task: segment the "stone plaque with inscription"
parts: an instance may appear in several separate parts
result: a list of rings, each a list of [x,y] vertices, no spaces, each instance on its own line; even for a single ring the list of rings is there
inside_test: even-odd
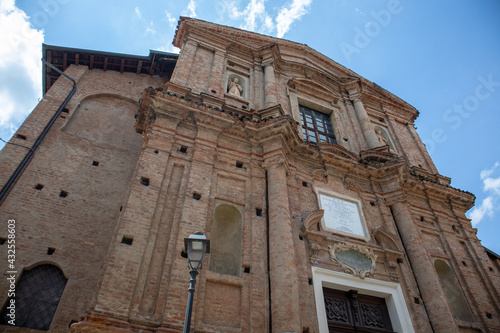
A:
[[[356,203],[340,199],[323,194],[319,194],[321,207],[324,211],[324,224],[325,228],[335,230],[354,235],[362,237],[366,237],[366,234],[363,221],[360,214],[358,205]]]

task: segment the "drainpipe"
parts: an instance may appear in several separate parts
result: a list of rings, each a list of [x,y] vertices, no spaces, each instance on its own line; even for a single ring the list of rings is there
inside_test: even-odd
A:
[[[0,193],[0,206],[4,202],[7,195],[30,161],[35,151],[38,147],[56,120],[75,92],[76,90],[76,84],[75,80],[48,62],[46,60],[42,59],[43,62],[57,72],[72,81],[73,87],[71,91],[68,95],[65,100],[51,119],[30,149],[30,150],[19,165],[11,176],[6,184]]]

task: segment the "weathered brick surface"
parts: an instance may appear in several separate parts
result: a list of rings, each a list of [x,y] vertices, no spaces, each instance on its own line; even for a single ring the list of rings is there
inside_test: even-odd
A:
[[[197,281],[192,326],[197,332],[293,332],[319,332],[318,318],[311,266],[337,271],[342,269],[330,259],[329,246],[342,243],[369,250],[378,255],[371,278],[400,284],[415,332],[499,332],[500,264],[486,255],[465,214],[475,200],[471,194],[447,186],[450,179],[440,176],[412,126],[418,112],[400,99],[304,45],[186,18],[182,22],[173,43],[183,48],[167,89],[159,77],[87,69],[81,66],[71,66],[67,72],[78,80],[78,90],[68,106],[69,114],[58,120],[0,210],[1,219],[16,218],[19,230],[19,268],[28,268],[43,261],[58,264],[69,279],[50,331],[67,332],[69,322],[75,319],[71,332],[181,332],[184,319],[189,279],[187,260],[181,256],[185,237],[199,230],[211,238],[216,204],[235,205],[242,213],[241,275],[221,274],[211,267],[208,253]],[[359,202],[366,222],[367,239],[324,230],[320,222],[309,229],[304,223],[319,210],[318,190],[328,191]],[[312,145],[302,140],[298,106],[304,102],[330,114],[339,144]],[[59,79],[18,132],[26,136],[25,145],[32,142],[71,88],[66,79]],[[433,265],[438,258],[451,266],[474,318],[473,323],[454,318]],[[386,129],[394,142],[395,154],[382,146],[369,151],[365,133],[372,127],[362,125],[353,104],[353,89],[359,94],[369,121]],[[221,109],[212,105],[223,103],[227,69],[248,76],[248,98],[244,108],[232,100]],[[4,183],[25,152],[22,147],[8,146],[0,154],[0,180]],[[270,92],[281,106],[266,109]],[[137,128],[143,135],[134,132],[134,115],[141,97]],[[263,70],[272,62],[276,83]],[[163,91],[144,90],[147,86],[163,87]],[[51,256],[46,255],[47,246],[57,248]],[[133,239],[131,246],[121,242],[124,237]],[[69,192],[66,198],[59,197],[60,189]],[[40,192],[32,188],[39,183],[45,186]]]

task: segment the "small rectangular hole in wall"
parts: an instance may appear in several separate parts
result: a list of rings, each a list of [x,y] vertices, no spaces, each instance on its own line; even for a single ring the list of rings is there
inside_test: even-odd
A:
[[[150,182],[150,179],[145,177],[141,177],[140,182],[141,184],[145,186],[149,186]]]
[[[1,237],[0,238],[0,245],[3,245],[7,240],[7,238]]]
[[[467,266],[467,263],[464,261],[462,261],[463,266]]]
[[[16,134],[15,137],[16,138],[23,140],[26,140],[27,138],[25,135],[21,134]]]
[[[183,258],[187,258],[187,254],[184,250],[182,251],[181,252],[181,257]]]
[[[65,107],[64,109],[63,107],[62,113],[69,113],[69,109]]]
[[[244,270],[244,273],[248,273],[246,274],[250,273],[250,267],[248,266],[243,266]]]
[[[308,187],[308,183],[306,181],[302,181],[302,186],[304,187]]]
[[[233,62],[229,61],[228,62],[228,66],[234,66],[235,64]]]
[[[421,223],[422,222],[426,221],[425,220],[425,219],[422,215],[420,218]]]
[[[133,241],[133,237],[127,236],[123,236],[122,240],[121,241],[122,244],[128,245],[132,245]]]
[[[397,258],[397,262],[398,264],[402,264],[403,263],[403,259],[401,258]]]
[[[418,297],[414,297],[414,303],[416,304],[420,304],[420,299]]]
[[[308,280],[308,284],[311,285],[313,285],[313,283],[312,279],[309,278]]]
[[[92,164],[94,166],[98,166],[99,164],[99,162],[97,161],[93,161]]]
[[[216,92],[217,94],[217,91],[212,89],[211,92],[215,94]]]
[[[256,215],[258,216],[262,216],[262,209],[260,208],[256,208]]]
[[[246,105],[242,105],[243,110],[244,109],[247,109],[247,106]]]
[[[49,247],[47,251],[48,256],[49,255],[52,255],[55,251],[57,249]]]
[[[489,267],[489,271],[492,272],[494,272],[494,269],[491,267]],[[4,244],[2,243],[0,243],[0,244]]]
[[[487,312],[486,315],[486,316],[488,319],[492,319],[492,314]]]
[[[181,153],[187,153],[188,147],[184,146],[181,146],[179,150]]]
[[[193,199],[198,200],[202,199],[201,198],[201,194],[200,193],[194,192],[193,195]]]
[[[68,195],[68,192],[61,190],[59,196],[64,198],[65,197],[69,196]]]
[[[370,204],[371,206],[375,206],[375,202],[373,201],[371,201]]]
[[[119,211],[121,212],[123,207],[121,206],[120,205]]]
[[[160,152],[158,150],[154,150],[154,153],[157,154]]]
[[[243,167],[243,163],[238,161],[237,160],[235,164],[237,168],[242,168]]]
[[[79,321],[71,320],[68,326],[70,328],[72,324],[74,324],[78,322]]]
[[[299,236],[299,240],[303,241],[303,236]]]
[[[44,186],[45,185],[39,184],[38,184],[33,187],[37,190],[42,190]]]

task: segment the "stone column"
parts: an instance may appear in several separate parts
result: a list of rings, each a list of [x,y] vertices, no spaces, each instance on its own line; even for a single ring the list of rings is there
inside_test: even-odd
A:
[[[277,91],[276,82],[273,64],[271,63],[265,66],[265,107],[269,107],[273,106],[277,104]]]
[[[399,230],[418,285],[427,309],[429,318],[436,333],[453,333],[459,331],[455,322],[440,282],[431,260],[423,244],[418,230],[413,221],[411,213],[407,207],[405,202],[396,201],[391,206],[394,218]]]
[[[353,99],[352,99],[357,117],[362,129],[365,139],[367,143],[368,149],[376,148],[381,146],[378,139],[373,126],[367,113],[362,102],[361,101],[360,96],[357,96]]]
[[[291,215],[289,209],[286,168],[283,160],[279,160],[267,164],[268,178],[269,224],[269,239],[271,295],[272,332],[276,333],[295,332],[300,332],[300,314],[298,284],[298,276],[295,258],[291,220]]]

